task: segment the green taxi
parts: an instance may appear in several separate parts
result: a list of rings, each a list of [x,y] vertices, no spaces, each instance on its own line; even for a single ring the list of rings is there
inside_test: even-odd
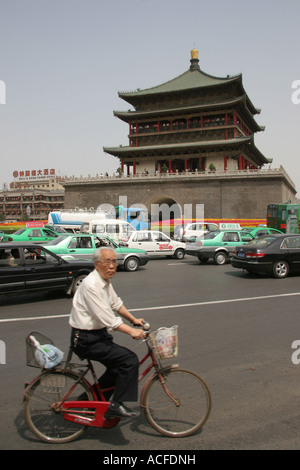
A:
[[[8,239],[9,243],[11,241],[19,242],[24,241],[28,241],[41,244],[52,240],[58,237],[58,234],[54,230],[50,229],[38,224],[34,225],[28,224],[25,228],[21,228],[12,234],[9,235]]]
[[[255,227],[243,228],[243,230],[251,234],[254,238],[258,238],[262,236],[269,235],[283,234],[283,232],[277,229],[264,226],[259,226]]]
[[[200,261],[205,262],[212,258],[216,265],[223,265],[229,260],[235,247],[242,244],[250,242],[254,237],[249,233],[241,229],[232,229],[227,230],[219,230],[205,234],[202,238],[190,238],[186,243],[186,255],[196,256]]]
[[[93,260],[93,254],[98,247],[105,246],[114,248],[117,256],[117,261],[118,267],[123,267],[127,271],[136,271],[139,267],[147,264],[150,259],[146,251],[139,249],[120,246],[118,243],[107,236],[102,234],[89,234],[85,233],[72,234],[62,235],[44,245],[49,251],[62,257],[67,260],[70,259]]]

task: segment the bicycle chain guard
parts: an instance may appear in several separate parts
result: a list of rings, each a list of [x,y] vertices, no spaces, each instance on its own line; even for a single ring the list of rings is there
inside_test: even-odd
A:
[[[119,416],[109,420],[105,420],[104,416],[109,406],[110,402],[91,401],[87,400],[88,401],[68,401],[64,402],[60,410],[65,420],[88,426],[94,427],[107,428],[111,428],[115,426],[119,423],[120,419]]]

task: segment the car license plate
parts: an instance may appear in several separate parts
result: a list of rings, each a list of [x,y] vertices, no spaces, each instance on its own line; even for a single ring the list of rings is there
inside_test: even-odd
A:
[[[245,253],[243,252],[238,252],[237,255],[239,258],[245,258]]]

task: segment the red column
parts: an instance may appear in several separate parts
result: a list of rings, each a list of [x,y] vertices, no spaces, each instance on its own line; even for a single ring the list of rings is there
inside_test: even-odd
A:
[[[240,154],[239,153],[238,162],[238,169],[241,170],[242,168],[242,158]]]
[[[135,177],[136,173],[136,163],[134,160],[133,165],[133,174]]]
[[[237,122],[236,114],[237,113],[233,112],[233,125],[236,126]],[[235,126],[234,129],[234,139],[237,135],[237,131]]]
[[[225,154],[224,159],[224,169],[226,172],[227,168],[227,157]]]

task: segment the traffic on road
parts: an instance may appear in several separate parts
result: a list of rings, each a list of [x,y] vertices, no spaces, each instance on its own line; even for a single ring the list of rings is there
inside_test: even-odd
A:
[[[232,233],[239,235],[239,242],[234,240],[225,263],[218,263],[213,256],[202,259],[189,253],[188,246],[196,240],[178,241],[172,252],[149,255],[148,250],[126,246],[128,250],[142,251],[148,261],[129,275],[121,268],[113,282],[131,311],[144,317],[155,327],[178,325],[179,353],[175,362],[186,369],[193,370],[203,377],[211,392],[212,400],[211,415],[201,430],[182,441],[170,438],[164,439],[148,427],[142,413],[135,423],[124,420],[115,428],[110,430],[89,428],[88,432],[74,443],[59,444],[58,448],[75,449],[115,450],[123,443],[125,449],[178,449],[182,445],[184,449],[260,449],[298,448],[297,436],[298,422],[295,406],[297,400],[298,370],[292,355],[291,344],[297,344],[298,311],[296,307],[299,295],[298,280],[300,261],[300,235],[270,234],[255,237],[244,230],[231,228],[227,230],[215,230],[203,236],[202,243],[211,235],[232,237]],[[7,421],[0,426],[0,441],[4,449],[46,449],[49,444],[40,442],[32,436],[25,422],[23,408],[15,409],[15,405],[22,396],[24,384],[33,379],[39,371],[24,366],[25,337],[31,332],[38,331],[52,339],[56,346],[67,355],[70,335],[68,320],[73,294],[81,281],[94,268],[91,258],[84,260],[72,259],[73,254],[68,252],[53,253],[49,249],[61,243],[71,249],[70,242],[81,245],[84,239],[116,244],[106,236],[62,234],[49,243],[43,245],[30,242],[1,242],[0,247],[0,305],[1,343],[6,345],[5,356],[0,357],[0,372],[2,376],[2,399],[4,408],[8,410]],[[156,243],[162,242],[159,231],[145,231],[145,235],[153,235]],[[142,346],[137,346],[141,358],[144,353]],[[123,339],[125,345],[132,346],[127,338]],[[176,256],[176,249],[182,250],[182,254]],[[174,242],[167,236],[169,245]],[[286,280],[278,283],[278,278]]]
[[[278,230],[262,227],[245,229],[231,224],[226,228],[222,223],[222,230],[208,224],[203,229],[202,236],[194,236],[184,241],[176,240],[159,231],[151,230],[133,231],[119,243],[103,233],[81,233],[57,232],[37,226],[19,230],[16,235],[12,235],[7,242],[0,243],[0,293],[41,289],[64,289],[67,293],[72,294],[92,268],[93,253],[99,246],[110,246],[116,250],[118,267],[133,272],[149,263],[150,259],[161,258],[168,259],[172,257],[182,261],[186,255],[197,257],[200,263],[206,263],[211,259],[215,265],[222,265],[231,262],[232,266],[247,272],[266,273],[277,278],[283,278],[292,273],[300,273],[300,236],[296,235],[283,234]],[[39,233],[39,240],[26,241]],[[51,231],[53,236],[47,239]]]
[[[265,274],[242,274],[229,263],[218,267],[211,262],[203,264],[188,254],[183,260],[157,258],[130,275],[120,269],[113,281],[114,286],[132,313],[148,320],[154,329],[163,326],[178,325],[178,356],[164,362],[195,371],[204,378],[210,389],[212,398],[211,414],[200,432],[183,439],[163,438],[150,427],[142,414],[134,421],[126,418],[111,430],[89,428],[81,438],[71,443],[50,446],[57,449],[76,450],[90,449],[105,451],[143,449],[169,450],[234,449],[263,449],[298,448],[297,431],[299,425],[297,412],[299,368],[291,360],[293,352],[291,345],[298,337],[298,310],[296,306],[300,295],[297,276],[289,276],[283,283]],[[5,418],[0,425],[1,448],[12,449],[49,449],[49,444],[40,442],[26,426],[22,401],[24,386],[39,373],[39,369],[26,367],[25,340],[29,333],[37,331],[50,338],[59,349],[67,356],[70,338],[68,319],[73,299],[63,293],[36,291],[0,297],[1,340],[6,344],[6,363],[0,365],[1,381],[1,395]],[[135,350],[140,358],[145,354],[144,343],[132,345],[132,340],[119,334],[118,341]]]

